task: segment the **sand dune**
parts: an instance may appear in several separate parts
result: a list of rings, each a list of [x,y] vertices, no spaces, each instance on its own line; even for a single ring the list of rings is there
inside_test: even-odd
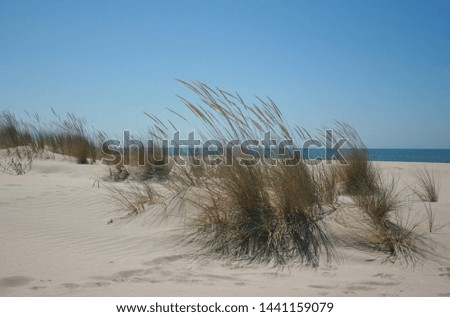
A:
[[[436,216],[435,227],[441,227],[430,235],[436,243],[436,252],[441,256],[439,262],[430,261],[415,267],[405,267],[398,264],[382,264],[383,256],[343,247],[339,249],[339,263],[323,264],[315,269],[296,266],[274,268],[262,265],[248,265],[204,258],[195,255],[192,249],[179,243],[179,238],[183,231],[182,217],[176,212],[162,220],[159,210],[152,209],[133,217],[124,218],[125,213],[109,196],[103,182],[97,185],[96,179],[102,180],[108,173],[107,167],[99,165],[77,165],[58,156],[54,159],[37,159],[28,173],[20,176],[0,174],[0,296],[7,296],[450,296],[450,195],[450,164],[400,163],[378,163],[385,173],[399,177],[402,184],[415,184],[410,171],[425,166],[438,172],[441,180],[441,194],[439,202],[431,204]],[[412,201],[411,212],[419,218],[426,215],[421,201]],[[334,218],[346,217],[337,213]]]

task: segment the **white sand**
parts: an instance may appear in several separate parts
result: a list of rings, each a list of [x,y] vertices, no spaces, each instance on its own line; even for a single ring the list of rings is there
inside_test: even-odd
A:
[[[117,218],[126,214],[116,203],[111,201],[103,184],[93,186],[95,179],[108,175],[105,166],[82,166],[58,158],[34,161],[32,170],[21,176],[0,175],[0,296],[7,296],[450,296],[450,164],[396,163],[379,163],[384,173],[399,176],[401,184],[414,184],[410,171],[425,166],[438,172],[441,179],[440,201],[431,205],[436,215],[435,226],[447,225],[430,235],[437,243],[436,251],[442,256],[441,263],[430,262],[414,267],[403,267],[398,264],[382,264],[383,257],[349,248],[340,249],[342,263],[324,264],[316,269],[293,266],[282,270],[261,265],[248,266],[224,261],[199,259],[194,257],[190,248],[179,244],[177,235],[181,233],[182,224],[177,217],[155,222],[156,214],[150,210],[138,216],[126,219]],[[421,202],[416,200],[412,205],[412,213],[425,217],[425,211]],[[110,218],[115,219],[113,223],[107,224]]]

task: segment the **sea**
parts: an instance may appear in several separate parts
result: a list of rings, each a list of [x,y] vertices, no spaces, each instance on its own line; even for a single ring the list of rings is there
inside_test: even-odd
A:
[[[368,149],[370,160],[375,161],[383,161],[406,162],[423,162],[446,163],[450,163],[450,149]]]
[[[391,148],[387,149],[374,148],[370,148],[367,150],[370,161],[381,161],[404,162],[422,162],[445,163],[450,163],[450,149],[395,149]],[[325,157],[324,153],[324,149],[310,149],[308,154],[310,159],[313,159],[317,157]],[[303,152],[305,157],[308,157],[304,154],[307,152]]]
[[[421,162],[444,163],[450,163],[450,149],[396,149],[390,148],[388,149],[372,148],[367,149],[370,161],[381,161],[404,162]],[[328,157],[324,148],[313,148],[308,150],[303,149],[303,157],[311,159],[322,158]],[[184,156],[188,155],[188,148],[180,148],[180,155]],[[169,148],[168,153],[173,156],[173,149]],[[191,153],[195,153],[193,149]],[[301,148],[299,152],[302,152]]]

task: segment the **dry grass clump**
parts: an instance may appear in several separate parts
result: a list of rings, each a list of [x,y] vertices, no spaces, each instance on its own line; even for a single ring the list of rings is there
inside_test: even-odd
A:
[[[431,256],[430,247],[425,235],[421,234],[418,225],[402,221],[398,213],[404,205],[400,194],[397,190],[397,182],[393,179],[389,181],[384,181],[380,172],[369,159],[367,149],[354,129],[344,123],[338,123],[338,136],[347,138],[347,148],[344,152],[345,164],[340,166],[340,177],[344,191],[352,197],[355,204],[363,213],[361,218],[363,230],[355,237],[356,245],[369,250],[381,252],[387,255],[387,260],[394,262],[398,260],[404,263],[412,264]],[[425,181],[431,178],[423,177]]]
[[[301,165],[293,166],[286,166],[284,170],[274,170],[263,165],[251,166],[241,165],[236,162],[232,165],[220,165],[209,171],[210,178],[206,179],[189,173],[185,174],[183,182],[190,192],[186,194],[192,206],[196,206],[199,211],[190,223],[190,232],[188,240],[196,244],[206,251],[212,252],[220,257],[227,257],[255,262],[282,264],[295,261],[314,266],[318,266],[322,250],[329,261],[332,255],[332,246],[320,220],[320,207],[317,194],[311,185],[312,179],[306,167]]]
[[[424,234],[420,233],[419,224],[413,224],[409,221],[402,221],[399,213],[404,204],[400,194],[397,190],[397,182],[393,179],[389,181],[384,181],[380,172],[369,159],[367,150],[356,131],[345,123],[338,123],[337,136],[347,138],[347,148],[344,152],[345,164],[340,166],[340,177],[344,191],[351,196],[356,206],[363,212],[359,223],[362,228],[354,238],[357,247],[372,251],[382,252],[387,255],[386,260],[393,262],[398,260],[403,263],[414,265],[417,262],[429,257],[433,257],[429,241]]]
[[[367,153],[365,149],[351,149],[346,153],[345,158],[348,164],[342,167],[342,176],[345,192],[351,195],[358,195],[363,194],[368,191],[376,191],[376,172],[372,164],[368,159]]]
[[[313,169],[313,174],[315,181],[316,186],[318,187],[317,191],[322,204],[334,207],[338,205],[338,199],[340,192],[341,188],[340,179],[341,167],[335,164],[327,165],[323,164],[318,166]]]
[[[55,130],[47,134],[47,138],[52,148],[53,152],[69,156],[75,157],[78,164],[82,164],[95,163],[97,156],[97,150],[95,142],[86,130],[86,120],[82,118],[78,118],[73,114],[68,113],[66,119],[62,119],[58,117],[58,121],[52,122]]]
[[[26,125],[22,120],[17,119],[15,115],[8,111],[2,111],[0,114],[0,149],[11,148],[21,146],[29,146],[32,142],[32,137],[28,130],[27,131]]]
[[[32,164],[34,155],[33,151],[27,146],[20,147],[12,148],[14,149],[9,148],[0,151],[0,170],[2,172],[11,175],[24,175],[32,168]],[[2,151],[6,153],[1,153]]]
[[[424,170],[419,170],[414,173],[417,183],[418,188],[414,188],[413,191],[418,197],[421,200],[425,202],[437,202],[439,197],[440,181],[436,173],[427,169],[422,169]]]
[[[339,137],[346,139],[346,147],[343,151],[343,155],[345,160],[344,164],[340,166],[341,173],[340,177],[343,184],[344,192],[352,196],[356,195],[365,194],[376,190],[378,174],[377,170],[369,159],[368,151],[358,134],[352,127],[342,122],[337,122],[336,135]]]
[[[396,187],[396,182],[393,178],[390,182],[383,182],[380,175],[379,180],[377,181],[375,190],[369,190],[354,197],[355,204],[360,208],[376,222],[384,222],[388,220],[391,212],[398,210],[402,206],[402,202]]]
[[[141,180],[151,180],[149,179],[158,180],[167,180],[171,172],[173,165],[173,163],[169,160],[168,149],[157,146],[152,146],[154,147],[149,148],[147,158],[144,165],[139,166],[139,174]]]
[[[2,111],[0,114],[0,149],[3,149],[0,155],[0,171],[7,174],[14,175],[23,175],[31,169],[34,156],[36,155],[36,152],[32,146],[33,144],[32,136],[26,124],[22,121],[16,118],[15,115],[8,111]]]
[[[117,181],[122,181],[130,178],[141,182],[153,180],[159,181],[168,179],[174,163],[169,160],[168,149],[157,146],[153,146],[152,148],[144,148],[142,145],[142,148],[131,148],[125,153],[122,154],[109,164],[110,176],[110,180]]]
[[[123,181],[127,179],[130,175],[130,173],[126,167],[121,164],[117,164],[112,168],[113,167],[109,167],[109,171],[110,173],[109,178],[110,180],[118,182],[119,181]]]
[[[116,201],[123,207],[128,211],[128,215],[135,215],[145,210],[147,206],[157,203],[160,196],[155,190],[150,183],[146,182],[129,182],[120,186],[105,186],[108,190],[110,194],[109,196]]]
[[[29,147],[35,156],[47,149],[55,153],[75,157],[79,164],[94,163],[97,157],[98,149],[96,145],[95,139],[86,129],[86,121],[69,113],[65,119],[62,119],[54,113],[58,120],[46,124],[41,122],[38,115],[29,116],[33,118],[33,122],[25,122],[16,118],[15,115],[7,111],[3,111],[0,115],[0,148],[11,148],[23,146]]]
[[[170,187],[190,211],[188,242],[193,243],[208,254],[253,262],[284,264],[294,261],[307,265],[317,266],[323,257],[329,262],[334,256],[334,247],[323,220],[330,210],[336,210],[339,193],[343,192],[350,195],[358,208],[362,211],[360,221],[364,228],[362,234],[354,236],[355,246],[384,253],[391,262],[399,260],[413,264],[431,254],[427,238],[418,233],[417,226],[402,222],[397,212],[403,205],[394,180],[390,182],[384,182],[378,169],[370,162],[366,148],[354,129],[344,123],[338,122],[335,137],[348,139],[347,148],[344,152],[345,165],[336,164],[309,166],[302,160],[290,165],[280,156],[272,158],[275,164],[265,164],[264,160],[256,164],[248,160],[243,148],[225,148],[222,165],[210,166],[190,163],[175,167]],[[247,105],[239,95],[212,88],[200,82],[191,83],[181,82],[199,97],[200,104],[194,104],[182,98],[185,105],[206,126],[201,138],[220,140],[224,145],[230,140],[262,140],[263,133],[270,131],[276,140],[292,140],[293,149],[299,148],[295,136],[303,139],[310,134],[296,126],[293,131],[284,122],[280,111],[272,100],[264,101],[258,98],[259,104]],[[158,118],[152,118],[157,126],[153,130],[168,136],[167,128]]]
[[[408,265],[413,265],[426,259],[433,257],[430,241],[420,229],[419,223],[414,223],[408,218],[405,222],[402,218],[400,211],[405,204],[396,188],[397,184],[395,180],[391,180],[390,182],[382,181],[381,176],[377,177],[375,190],[354,197],[355,204],[363,211],[362,222],[362,230],[355,238],[357,246],[364,248],[368,250],[380,252],[387,255],[386,261],[394,262],[398,261]]]
[[[177,197],[182,197],[187,206],[196,211],[189,223],[189,234],[187,241],[195,244],[201,249],[218,256],[254,262],[285,264],[291,261],[296,261],[308,265],[317,266],[322,255],[328,262],[332,257],[333,246],[322,221],[322,196],[316,183],[313,173],[303,161],[299,162],[295,165],[285,165],[280,159],[275,165],[263,164],[250,164],[240,148],[226,149],[222,158],[227,162],[214,166],[197,165],[189,164],[184,167],[177,166],[173,174],[172,184]],[[261,139],[265,131],[271,131],[276,140],[287,139],[294,139],[278,108],[269,98],[268,102],[259,99],[260,105],[247,105],[238,94],[231,94],[219,89],[213,89],[202,83],[197,82],[193,84],[182,82],[200,98],[202,105],[196,105],[183,98],[185,104],[205,125],[205,133],[201,133],[203,138],[220,140],[224,144],[229,140],[240,140]]]
[[[403,221],[398,216],[391,220],[380,222],[368,222],[361,227],[362,232],[355,238],[356,246],[364,250],[372,252],[378,252],[386,255],[385,261],[393,263],[397,261],[405,265],[415,265],[422,262],[427,259],[436,259],[430,239],[424,233],[420,233],[419,224],[415,224],[408,222],[411,220]]]

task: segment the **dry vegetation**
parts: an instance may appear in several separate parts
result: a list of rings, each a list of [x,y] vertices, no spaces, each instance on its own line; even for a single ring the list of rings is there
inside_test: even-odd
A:
[[[294,165],[285,164],[286,160],[275,158],[277,164],[246,165],[245,157],[240,150],[226,151],[223,157],[234,164],[220,164],[216,166],[195,165],[177,166],[171,175],[168,185],[180,200],[184,209],[189,211],[189,233],[186,240],[210,255],[256,262],[283,264],[293,261],[308,265],[317,266],[322,258],[331,262],[335,253],[334,238],[325,226],[324,217],[338,208],[339,194],[345,194],[350,196],[361,213],[360,219],[365,227],[364,235],[354,237],[353,242],[355,246],[386,254],[386,259],[393,261],[400,260],[412,264],[429,256],[427,240],[419,231],[417,226],[408,222],[403,222],[399,212],[403,207],[403,202],[397,190],[395,181],[383,181],[379,171],[369,160],[366,148],[354,129],[343,123],[337,123],[335,138],[348,138],[345,154],[346,164],[332,164],[309,166],[303,160]],[[292,129],[285,123],[280,111],[273,101],[258,99],[259,103],[249,105],[237,94],[231,94],[219,89],[214,89],[200,82],[191,83],[181,82],[199,97],[200,104],[195,104],[182,97],[183,103],[204,125],[201,135],[203,139],[214,139],[222,141],[235,140],[261,139],[264,132],[270,131],[277,141],[288,139],[294,140],[293,147],[298,149],[305,137],[312,137],[305,131],[297,126]],[[168,127],[160,119],[150,116],[155,122],[152,135],[161,138],[169,136]],[[184,118],[182,114],[172,111],[176,116]]]
[[[73,114],[69,114],[63,119],[55,114],[56,119],[47,124],[42,122],[37,114],[30,117],[30,122],[26,122],[18,119],[15,115],[7,111],[3,111],[0,115],[0,149],[6,149],[11,153],[9,162],[2,164],[16,166],[20,165],[31,167],[32,159],[45,151],[49,151],[67,156],[74,157],[79,164],[83,164],[94,163],[97,158],[98,148],[96,140],[86,129],[86,120],[77,117]],[[15,150],[19,147],[23,148],[20,153]],[[24,172],[28,168],[22,168]],[[22,150],[26,147],[27,151]]]
[[[418,188],[414,188],[413,191],[421,201],[425,202],[437,202],[439,197],[439,193],[440,181],[437,174],[435,172],[425,169],[417,171],[414,175],[416,179]]]
[[[153,155],[148,156],[141,150],[131,150],[128,166],[124,165],[124,158],[110,167],[110,179],[116,181],[128,180],[124,184],[106,185],[112,198],[118,201],[129,215],[141,213],[149,206],[160,203],[163,209],[169,206],[185,211],[187,222],[187,235],[185,241],[194,245],[205,254],[222,258],[282,265],[294,262],[317,267],[322,260],[329,262],[335,258],[337,240],[326,227],[327,215],[347,206],[341,206],[338,199],[343,195],[351,197],[354,207],[359,211],[356,225],[360,226],[352,238],[352,246],[372,252],[382,252],[388,260],[414,264],[432,255],[429,241],[416,224],[404,219],[401,212],[404,205],[395,180],[387,181],[369,159],[366,148],[355,130],[346,124],[337,122],[334,137],[348,139],[344,154],[345,162],[332,161],[327,164],[310,165],[304,160],[299,160],[294,164],[282,156],[272,158],[274,164],[265,164],[267,157],[259,164],[250,164],[242,148],[226,149],[221,157],[223,164],[207,165],[202,160],[202,154],[198,152],[184,157],[187,161],[185,165],[175,164],[164,146],[163,139],[169,139],[170,129],[177,130],[170,120],[166,123],[154,116],[147,114],[154,122],[148,133],[155,141],[150,145]],[[203,140],[214,139],[226,144],[230,140],[261,140],[265,132],[270,131],[275,141],[292,140],[292,149],[302,148],[302,141],[312,136],[298,126],[291,129],[285,121],[279,109],[271,99],[258,99],[258,104],[248,104],[237,94],[232,94],[199,82],[191,83],[181,82],[199,97],[199,105],[181,97],[188,110],[194,114],[203,126],[199,133]],[[8,112],[3,112],[0,117],[0,148],[16,148],[27,145],[36,155],[45,148],[53,152],[76,157],[78,164],[94,162],[98,155],[94,140],[85,130],[85,121],[69,114],[66,119],[59,119],[46,126],[21,122]],[[433,172],[418,173],[419,189],[414,192],[424,201],[438,201],[438,181]],[[156,180],[171,193],[163,197],[154,189]],[[434,217],[429,206],[427,210],[430,233],[432,230]],[[181,113],[170,110],[172,114],[187,121]],[[11,169],[26,170],[27,165]]]
[[[152,205],[157,203],[160,197],[151,184],[146,182],[142,182],[134,183],[128,182],[120,187],[111,185],[104,185],[110,193],[110,197],[111,197],[121,205],[124,209],[128,211],[128,215],[134,215],[144,211],[148,205]]]
[[[278,161],[274,165],[262,164],[250,165],[239,148],[225,151],[223,158],[230,164],[219,164],[215,166],[207,166],[203,164],[189,164],[185,166],[177,166],[173,173],[169,184],[176,197],[181,197],[182,208],[189,211],[189,232],[187,240],[206,252],[217,256],[255,262],[284,264],[294,260],[308,265],[317,266],[323,256],[327,262],[331,260],[333,252],[332,241],[321,219],[323,215],[323,204],[335,203],[336,170],[332,168],[318,171],[311,170],[302,160],[294,165],[284,164],[283,160],[274,158]],[[204,124],[202,138],[220,140],[224,145],[229,140],[239,140],[260,139],[264,132],[271,131],[276,140],[298,138],[302,136],[302,130],[297,128],[292,133],[285,123],[278,108],[270,99],[266,101],[260,100],[260,106],[246,104],[238,94],[233,95],[219,89],[213,89],[202,83],[191,84],[182,82],[200,97],[203,105],[196,105],[183,98],[186,107]],[[152,118],[156,125],[152,130],[159,138],[170,134],[166,126],[158,118]],[[324,196],[320,187],[327,187],[331,190]],[[299,148],[298,144],[293,144],[293,148]]]

